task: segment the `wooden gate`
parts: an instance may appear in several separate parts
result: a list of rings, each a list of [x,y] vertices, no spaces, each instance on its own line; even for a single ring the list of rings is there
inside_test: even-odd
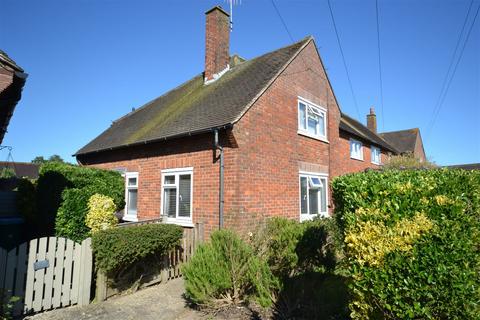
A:
[[[86,239],[80,244],[76,243],[71,240],[59,237],[44,237],[26,242],[7,252],[0,247],[0,286],[7,295],[20,297],[14,308],[14,315],[33,312],[37,312],[76,304],[81,305],[87,305],[90,300],[90,291],[92,271],[92,262],[91,239]]]

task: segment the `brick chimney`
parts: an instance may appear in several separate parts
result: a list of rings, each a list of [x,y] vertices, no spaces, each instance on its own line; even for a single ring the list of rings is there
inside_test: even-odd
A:
[[[373,107],[370,108],[370,112],[367,116],[367,126],[369,130],[375,133],[377,133],[377,126],[376,115]]]
[[[205,69],[204,78],[205,84],[207,84],[214,81],[223,75],[229,68],[229,43],[230,31],[229,14],[223,10],[220,6],[216,6],[206,12],[206,32],[205,55]]]

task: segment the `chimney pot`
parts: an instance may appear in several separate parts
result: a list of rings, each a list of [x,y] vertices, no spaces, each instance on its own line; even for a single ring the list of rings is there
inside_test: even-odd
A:
[[[229,69],[229,43],[230,29],[229,14],[223,10],[220,6],[216,6],[206,12],[206,32],[205,55],[205,67],[204,80],[206,84],[216,80]]]
[[[373,105],[370,109],[370,113],[367,116],[367,128],[371,131],[375,133],[377,133],[377,124],[375,111]]]

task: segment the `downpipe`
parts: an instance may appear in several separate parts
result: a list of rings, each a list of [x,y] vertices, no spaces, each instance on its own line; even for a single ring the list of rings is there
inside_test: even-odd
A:
[[[219,140],[219,134],[218,129],[214,129],[214,145],[215,151],[218,150],[220,151],[220,155],[219,182],[219,229],[222,229],[224,225],[224,150],[222,146],[220,145]]]

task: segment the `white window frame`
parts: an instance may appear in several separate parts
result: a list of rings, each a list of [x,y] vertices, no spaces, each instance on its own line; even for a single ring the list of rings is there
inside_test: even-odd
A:
[[[327,110],[324,108],[315,104],[312,102],[299,96],[297,103],[297,123],[298,129],[297,133],[305,136],[326,142],[328,142],[327,137],[328,128],[327,125]],[[311,114],[323,117],[323,122],[325,133],[320,133],[320,125],[317,125],[317,130],[319,134],[313,134],[308,131],[308,126],[309,112]],[[304,122],[305,128],[300,127],[300,103],[304,104],[306,107],[305,113],[306,111],[305,124]],[[321,119],[318,120],[321,121]]]
[[[188,167],[184,168],[165,169],[161,171],[161,194],[160,209],[161,215],[166,223],[176,224],[187,227],[193,227],[193,178],[194,180],[193,171],[193,167]],[[179,207],[179,198],[178,194],[179,186],[179,175],[190,174],[191,177],[190,196],[191,201],[190,206],[190,217],[178,217]],[[176,200],[176,218],[169,217],[164,214],[164,192],[166,187],[173,186],[177,189]],[[175,184],[169,185],[165,185],[165,176],[175,176]]]
[[[361,141],[351,138],[350,141],[350,158],[363,161],[364,160],[363,149],[363,144]],[[355,144],[359,144],[360,146],[359,152],[359,156],[353,153],[353,145]]]
[[[130,221],[134,222],[138,221],[138,192],[139,180],[139,176],[138,172],[126,172],[122,175],[125,179],[125,201],[124,216],[121,218],[125,221]],[[136,189],[137,191],[137,212],[134,214],[129,213],[128,208],[129,197],[128,194],[129,189]],[[129,186],[128,183],[129,178],[136,178],[136,185],[134,186]]]
[[[300,222],[314,219],[316,217],[329,217],[329,185],[328,174],[322,173],[318,173],[302,171],[299,171],[299,176],[298,180],[299,188],[299,204]],[[326,210],[325,212],[321,212],[317,214],[310,214],[309,199],[310,196],[308,191],[310,188],[310,179],[312,177],[321,179],[325,181],[325,187],[324,185],[325,193],[325,199],[326,203],[325,206]],[[303,177],[307,178],[307,213],[305,214],[302,213],[301,202],[301,178]],[[321,196],[319,192],[319,198],[318,202],[319,210],[320,211],[322,206],[321,201]]]
[[[371,146],[371,161],[372,163],[377,165],[381,165],[381,152],[380,148],[373,146]],[[374,156],[374,152],[378,152],[378,159],[375,159]]]

